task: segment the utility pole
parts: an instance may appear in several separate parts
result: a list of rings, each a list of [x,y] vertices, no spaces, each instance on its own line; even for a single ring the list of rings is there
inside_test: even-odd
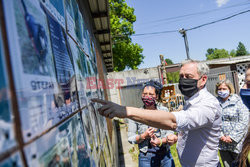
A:
[[[188,40],[187,39],[186,30],[183,28],[179,30],[179,33],[182,34],[182,35],[184,38],[185,45],[187,57],[188,61],[190,59],[189,52]]]

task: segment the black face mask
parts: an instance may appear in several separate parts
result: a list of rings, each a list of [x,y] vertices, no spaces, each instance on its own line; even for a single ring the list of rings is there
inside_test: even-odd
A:
[[[188,97],[191,97],[192,96],[200,90],[198,88],[197,85],[198,80],[194,79],[190,79],[180,78],[179,81],[179,88],[182,94]]]

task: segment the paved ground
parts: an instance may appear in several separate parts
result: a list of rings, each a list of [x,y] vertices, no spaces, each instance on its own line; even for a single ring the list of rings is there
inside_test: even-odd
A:
[[[121,144],[119,144],[119,155],[120,163],[120,167],[136,167],[138,166],[137,161],[133,161],[132,159],[132,155],[133,154],[129,153],[129,150],[134,146],[129,143],[128,144],[127,135],[126,124],[120,124],[120,136]]]

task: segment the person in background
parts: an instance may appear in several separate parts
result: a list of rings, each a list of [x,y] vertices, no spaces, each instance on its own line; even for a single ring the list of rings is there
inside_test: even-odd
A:
[[[169,145],[173,144],[177,141],[177,137],[173,131],[154,128],[149,126],[132,120],[128,120],[128,139],[129,143],[134,144],[138,144],[139,148],[139,154],[138,159],[139,163],[139,167],[174,167],[175,165],[171,154]],[[141,97],[143,104],[143,109],[160,110],[164,110],[168,112],[167,108],[159,105],[156,102],[160,97],[162,86],[159,82],[150,80],[150,81],[143,84]],[[147,110],[142,111],[147,113]]]
[[[248,122],[248,132],[245,139],[243,143],[242,150],[238,157],[237,161],[235,162],[234,167],[246,167],[250,166],[250,126]],[[246,70],[245,77],[245,83],[240,91],[240,95],[242,99],[242,100],[247,107],[250,112],[250,64],[248,64],[248,66]],[[250,122],[250,119],[249,120]]]
[[[244,103],[248,108],[250,111],[250,65],[249,63],[247,70],[246,68],[245,79],[245,83],[240,91],[240,95],[242,99],[242,100]]]
[[[128,118],[157,128],[169,130],[176,130],[178,133],[177,150],[180,162],[183,167],[213,167],[217,166],[219,162],[218,149],[220,135],[221,119],[221,108],[219,102],[212,94],[207,91],[206,86],[209,69],[205,63],[193,60],[188,60],[183,62],[180,69],[180,73],[179,88],[181,92],[185,97],[185,104],[183,110],[176,112],[172,112],[172,113],[159,110],[147,110],[147,113],[143,109],[118,105],[112,102],[99,99],[92,99],[93,102],[101,103],[103,106],[98,109],[99,113],[104,116],[111,118],[115,117],[124,118]]]
[[[242,144],[244,140],[244,136],[245,136],[247,132],[248,122],[249,117],[248,114],[248,109],[243,103],[241,99],[238,95],[234,94],[235,93],[234,88],[232,84],[229,80],[222,80],[216,84],[216,94],[218,95],[218,99],[222,108],[222,120],[221,135],[219,145],[220,155],[222,160],[223,166],[228,167],[232,166],[232,162],[236,159],[242,148]]]

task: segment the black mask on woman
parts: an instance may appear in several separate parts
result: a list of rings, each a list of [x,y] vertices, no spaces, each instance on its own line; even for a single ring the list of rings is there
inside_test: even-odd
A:
[[[192,96],[200,90],[198,88],[197,85],[198,80],[194,79],[190,79],[180,78],[179,81],[179,88],[182,94],[188,97],[191,97]]]

